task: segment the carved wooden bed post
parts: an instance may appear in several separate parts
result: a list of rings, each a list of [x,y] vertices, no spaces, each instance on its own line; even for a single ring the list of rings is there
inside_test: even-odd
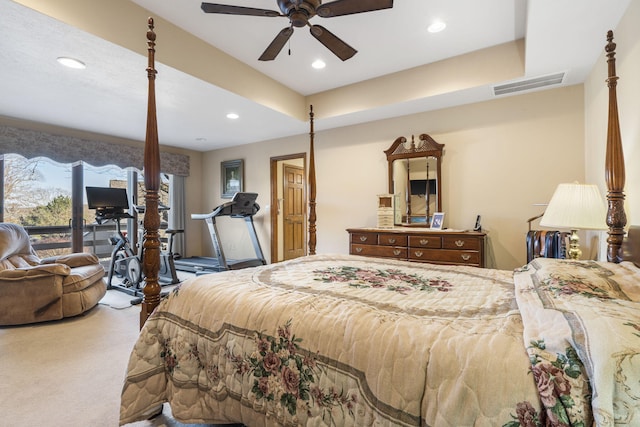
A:
[[[616,45],[613,41],[613,33],[610,29],[607,34],[607,44],[605,48],[607,58],[608,70],[607,84],[609,89],[609,104],[607,138],[605,168],[605,174],[608,191],[607,195],[608,205],[607,214],[608,236],[607,261],[612,262],[621,262],[621,248],[624,236],[624,228],[627,222],[624,205],[625,166],[620,131],[616,89],[618,77],[616,76],[615,59],[615,51]]]
[[[314,119],[313,106],[310,104],[310,111],[309,115],[310,119],[310,141],[309,174],[309,241],[308,243],[309,255],[316,255],[316,180],[314,150]]]
[[[144,223],[143,254],[143,271],[145,275],[145,284],[143,289],[144,297],[142,303],[140,317],[140,328],[160,302],[160,286],[158,282],[158,275],[160,260],[160,241],[159,234],[160,218],[158,208],[158,192],[160,184],[160,161],[157,126],[155,92],[155,77],[157,73],[154,67],[155,41],[154,24],[153,18],[149,18],[147,35],[148,43],[148,101],[147,122],[144,155],[145,209]]]

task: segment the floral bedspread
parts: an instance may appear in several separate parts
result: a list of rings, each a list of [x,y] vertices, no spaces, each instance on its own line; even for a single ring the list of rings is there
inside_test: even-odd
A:
[[[469,267],[451,267],[342,255],[317,255],[256,268],[204,275],[184,282],[164,300],[146,323],[131,354],[122,393],[120,421],[122,425],[139,420],[163,402],[169,402],[174,418],[185,423],[243,423],[248,426],[529,426],[542,425],[547,419],[539,397],[532,367],[523,337],[522,318],[514,295],[513,272]],[[574,370],[575,355],[565,350],[562,369]],[[538,348],[551,344],[547,335],[535,336]],[[579,399],[588,393],[584,387],[574,398],[574,407],[585,407]]]
[[[640,426],[640,270],[628,262],[617,264],[537,258],[515,274],[516,296],[522,314],[525,327],[525,340],[532,364],[532,370],[548,420],[554,425],[569,426],[590,426],[592,416],[598,426]]]

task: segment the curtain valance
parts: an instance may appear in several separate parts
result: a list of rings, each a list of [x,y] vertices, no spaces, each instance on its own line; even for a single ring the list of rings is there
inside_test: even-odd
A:
[[[123,168],[134,167],[142,171],[144,160],[144,148],[142,143],[140,147],[52,134],[40,131],[22,129],[4,125],[0,125],[0,154],[18,154],[26,158],[41,157],[46,157],[60,163],[73,163],[77,161],[84,161],[94,166],[115,165]],[[180,176],[189,176],[189,157],[185,155],[160,151],[161,172]]]

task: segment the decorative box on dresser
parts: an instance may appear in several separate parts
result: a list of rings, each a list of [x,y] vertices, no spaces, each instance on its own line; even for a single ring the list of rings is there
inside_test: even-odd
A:
[[[472,231],[451,231],[443,230],[437,231],[426,228],[408,227],[398,227],[393,229],[373,228],[354,228],[346,229],[350,237],[350,254],[373,257],[382,257],[419,262],[427,262],[441,264],[478,266],[485,267],[485,233]]]

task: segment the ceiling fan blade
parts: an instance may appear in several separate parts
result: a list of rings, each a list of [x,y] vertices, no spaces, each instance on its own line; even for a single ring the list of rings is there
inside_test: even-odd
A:
[[[294,31],[292,27],[287,27],[280,31],[278,35],[274,39],[262,54],[259,58],[260,61],[267,61],[274,60],[291,36]]]
[[[212,13],[236,15],[262,16],[269,17],[276,17],[283,16],[279,12],[271,10],[262,9],[238,6],[209,3],[203,3],[201,5],[201,9],[206,13]]]
[[[393,0],[362,0],[358,1],[354,0],[337,0],[319,6],[316,10],[316,14],[321,17],[332,17],[353,14],[385,9],[392,8],[393,6]]]
[[[310,29],[311,34],[333,53],[343,61],[347,60],[357,53],[357,51],[325,28],[319,25],[313,25]]]

